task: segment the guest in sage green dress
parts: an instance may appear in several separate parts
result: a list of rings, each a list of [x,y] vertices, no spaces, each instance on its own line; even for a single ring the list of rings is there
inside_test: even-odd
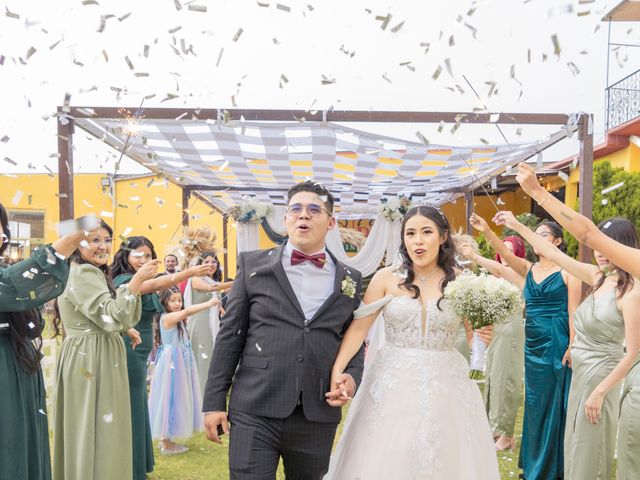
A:
[[[201,395],[203,395],[208,375],[209,365],[212,357],[213,349],[220,323],[220,317],[224,312],[221,306],[217,306],[202,311],[188,318],[187,329],[196,361],[197,372],[201,387]],[[212,273],[206,275],[194,277],[187,283],[184,294],[184,303],[186,307],[206,302],[219,292],[231,287],[232,282],[222,282],[222,269],[215,252],[211,251],[206,251],[192,261],[196,265],[209,265]]]
[[[143,281],[152,277],[157,273],[158,262],[151,262],[137,272],[127,286],[121,286],[115,293],[106,274],[112,240],[112,229],[102,221],[100,227],[88,234],[87,243],[70,255],[71,264],[68,284],[57,302],[59,317],[53,321],[58,332],[61,320],[66,335],[63,341],[56,371],[57,384],[54,411],[54,449],[53,472],[54,480],[123,480],[132,478],[131,413],[129,399],[125,347],[120,333],[129,329],[139,320],[141,304],[139,293]]]
[[[640,361],[637,361],[627,375],[623,388],[618,433],[617,468],[616,480],[635,480],[640,478],[640,369]]]
[[[43,320],[38,308],[62,293],[67,281],[69,269],[65,260],[79,245],[84,236],[82,231],[65,235],[49,246],[42,246],[35,250],[29,258],[6,267],[1,260],[10,242],[9,220],[7,212],[0,203],[0,475],[0,479],[23,480],[32,479],[47,480],[51,478],[50,454],[45,385],[40,364]]]
[[[487,351],[485,370],[485,383],[483,394],[488,417],[498,451],[515,448],[515,439],[514,434],[516,418],[522,395],[524,356],[524,326],[522,312],[519,312],[502,324],[494,325],[494,338]],[[525,279],[509,267],[505,259],[496,253],[496,261],[485,258],[468,245],[462,245],[461,253],[471,261],[498,277],[505,279],[522,289]],[[519,258],[525,258],[526,251],[523,239],[515,236],[507,236],[502,241],[505,248],[512,254]],[[476,215],[472,219],[472,226],[483,232],[490,228],[485,221]]]
[[[564,478],[574,480],[592,479],[609,480],[612,476],[620,400],[621,383],[633,365],[640,349],[640,287],[628,273],[610,263],[606,257],[598,252],[593,252],[597,265],[578,262],[542,240],[520,225],[515,225],[515,230],[523,235],[534,247],[563,268],[592,287],[592,292],[576,311],[574,317],[575,334],[571,346],[571,355],[573,371],[568,403],[564,450],[565,454]],[[622,244],[636,248],[639,246],[638,236],[634,226],[628,219],[612,218],[601,223],[599,227],[604,233]]]
[[[192,276],[206,274],[210,269],[209,265],[190,269],[170,275],[163,275],[145,281],[140,288],[142,299],[141,311],[136,319],[136,328],[129,332],[125,341],[131,409],[131,425],[133,448],[133,480],[145,480],[146,474],[153,471],[154,462],[152,437],[149,418],[147,394],[147,361],[153,346],[153,317],[165,311],[156,292],[167,289]],[[154,247],[150,240],[143,236],[132,236],[122,243],[114,258],[110,273],[115,287],[127,283],[146,264],[151,261],[156,261],[157,257]]]

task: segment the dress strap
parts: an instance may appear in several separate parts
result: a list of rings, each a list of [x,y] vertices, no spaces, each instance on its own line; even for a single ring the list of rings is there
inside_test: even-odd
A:
[[[357,319],[368,316],[372,314],[382,308],[393,299],[393,295],[388,295],[375,301],[370,304],[366,304],[362,303],[358,309],[354,311],[354,319]]]

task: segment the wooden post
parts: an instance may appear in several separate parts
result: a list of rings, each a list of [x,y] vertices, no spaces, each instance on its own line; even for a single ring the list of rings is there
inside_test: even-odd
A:
[[[223,246],[224,252],[223,256],[224,266],[227,277],[229,276],[228,257],[228,216],[226,213],[222,213],[223,221],[222,227],[223,231]]]
[[[74,218],[74,181],[73,176],[74,172],[73,163],[73,143],[74,123],[73,119],[66,117],[57,117],[58,153],[59,211],[59,221],[61,221]]]
[[[473,236],[473,228],[470,222],[470,218],[474,211],[474,200],[473,191],[465,191],[465,213],[466,217],[465,221],[466,227],[466,233]]]
[[[579,138],[580,142],[579,163],[579,213],[590,219],[592,218],[593,194],[593,133],[589,129],[589,124],[593,125],[593,119],[590,114],[584,113],[580,117],[579,126]],[[579,261],[590,263],[592,259],[592,250],[586,245],[580,242],[579,247]]]
[[[183,187],[182,190],[182,223],[183,227],[189,227],[189,202],[191,193],[191,189]]]

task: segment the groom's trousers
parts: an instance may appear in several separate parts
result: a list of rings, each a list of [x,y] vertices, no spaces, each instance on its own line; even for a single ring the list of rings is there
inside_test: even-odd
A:
[[[229,455],[230,476],[231,480],[275,480],[280,456],[282,457],[286,480],[321,480],[328,470],[329,461],[337,424],[313,422],[306,419],[301,406],[298,406],[289,417],[282,419],[259,416],[233,410],[229,410],[229,419],[231,423]]]

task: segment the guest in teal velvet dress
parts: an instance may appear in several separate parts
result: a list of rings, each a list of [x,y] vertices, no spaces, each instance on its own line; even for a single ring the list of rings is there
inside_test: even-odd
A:
[[[0,478],[16,480],[36,479],[47,480],[51,478],[50,454],[45,385],[40,364],[41,354],[40,350],[41,332],[44,323],[38,308],[63,293],[69,274],[69,267],[66,259],[80,244],[85,237],[81,230],[61,237],[50,246],[41,246],[32,253],[31,257],[9,266],[0,264]],[[0,261],[9,244],[10,238],[8,213],[0,203]]]
[[[206,275],[212,268],[208,265],[202,265],[171,275],[163,275],[144,282],[140,291],[142,295],[142,311],[140,320],[134,329],[129,330],[125,339],[130,392],[133,447],[133,480],[145,480],[146,474],[153,471],[154,464],[153,447],[148,408],[147,393],[147,361],[153,346],[153,317],[165,311],[156,292],[167,289],[195,275]],[[133,236],[124,241],[115,256],[111,271],[114,287],[127,283],[142,265],[150,261],[158,262],[154,246],[148,238],[141,236]]]
[[[540,260],[534,264],[524,260],[513,261],[514,256],[504,256],[513,269],[526,274],[523,292],[525,300],[525,398],[522,441],[520,450],[519,465],[526,480],[555,480],[564,476],[564,434],[571,375],[570,341],[573,336],[573,327],[570,318],[580,298],[580,282],[538,251],[534,245],[534,251]],[[556,222],[544,221],[535,229],[535,234],[559,248],[563,248],[562,229]],[[495,224],[513,227],[517,221],[511,212],[499,212],[494,218]],[[504,252],[496,249],[502,257]]]

